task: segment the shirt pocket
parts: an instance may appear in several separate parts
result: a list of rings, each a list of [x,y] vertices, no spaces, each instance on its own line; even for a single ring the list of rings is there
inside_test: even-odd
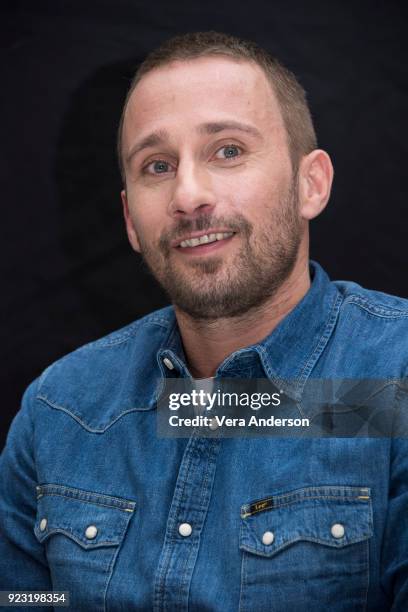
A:
[[[105,610],[105,594],[113,571],[116,558],[125,536],[126,531],[135,509],[135,502],[93,492],[52,484],[37,486],[37,514],[34,531],[39,542],[44,544],[54,590],[65,590],[70,592],[70,608],[78,610]]]
[[[240,547],[242,556],[240,612],[263,610],[280,612],[285,609],[322,611],[351,612],[364,610],[366,605],[369,571],[368,542],[373,533],[371,495],[369,488],[342,486],[305,487],[283,494],[270,496],[244,505],[241,509]]]

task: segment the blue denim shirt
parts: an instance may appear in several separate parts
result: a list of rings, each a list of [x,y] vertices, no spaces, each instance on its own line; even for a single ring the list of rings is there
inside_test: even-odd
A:
[[[153,313],[108,336],[82,347],[53,364],[26,390],[22,407],[13,422],[1,460],[0,519],[0,590],[69,590],[72,611],[256,611],[309,610],[334,612],[408,610],[408,443],[404,438],[203,438],[194,433],[188,438],[159,438],[156,434],[156,404],[159,382],[165,377],[190,377],[172,306]],[[405,378],[408,360],[408,301],[365,289],[352,282],[332,282],[316,263],[311,262],[312,286],[304,298],[262,342],[234,352],[217,368],[216,377],[268,378],[296,400],[309,378]],[[269,500],[263,512],[247,512],[255,500]]]

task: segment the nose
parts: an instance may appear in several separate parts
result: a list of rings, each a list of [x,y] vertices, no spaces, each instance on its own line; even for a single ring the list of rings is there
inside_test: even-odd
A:
[[[174,184],[174,188],[169,206],[169,211],[172,216],[180,217],[188,215],[193,216],[196,214],[210,213],[215,205],[215,195],[211,183],[210,178],[204,168],[200,168],[192,161],[184,162],[179,164]]]

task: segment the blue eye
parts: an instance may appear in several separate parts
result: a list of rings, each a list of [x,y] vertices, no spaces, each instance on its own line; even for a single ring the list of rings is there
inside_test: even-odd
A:
[[[230,159],[236,157],[240,154],[241,150],[239,146],[233,145],[227,145],[222,147],[217,151],[216,158],[226,159]]]
[[[161,160],[160,160],[153,162],[153,167],[155,172],[158,173],[163,173],[167,171],[168,171],[168,167],[169,165],[168,163]]]
[[[232,157],[233,157],[238,154],[238,148],[234,146],[227,146],[229,147],[225,147],[225,155],[227,158]]]
[[[152,175],[163,174],[169,172],[171,167],[169,163],[163,160],[154,160],[148,164],[144,167],[143,171],[148,174],[154,174]]]

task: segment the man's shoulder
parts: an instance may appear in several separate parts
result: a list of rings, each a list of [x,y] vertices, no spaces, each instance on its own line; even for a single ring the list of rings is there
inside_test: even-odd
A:
[[[166,334],[170,329],[174,321],[174,312],[172,307],[168,306],[159,310],[154,311],[126,325],[103,336],[85,344],[68,353],[50,365],[45,372],[46,373],[57,367],[66,367],[78,361],[83,362],[89,359],[93,360],[100,354],[115,354],[115,359],[121,353],[130,349],[140,351],[141,357],[148,348],[157,350],[162,340],[162,336]]]
[[[368,289],[354,282],[348,281],[334,281],[335,285],[343,297],[342,309],[355,306],[357,310],[365,311],[375,317],[382,319],[401,319],[402,322],[408,322],[408,299],[394,295],[388,294],[380,291]]]
[[[360,377],[396,378],[405,377],[408,369],[408,299],[365,288],[356,283],[347,281],[335,281],[334,283],[341,295],[340,305],[337,319],[332,337],[328,347],[327,356],[333,364],[334,371],[341,372],[341,376],[354,376],[357,372]]]
[[[136,409],[148,409],[153,399],[153,392],[161,375],[160,366],[157,357],[158,350],[166,341],[174,323],[174,312],[171,306],[151,313],[107,335],[80,347],[51,364],[35,383],[35,398],[54,408],[63,410],[85,423],[90,428],[99,421],[99,414],[111,414],[111,418],[120,413]],[[92,413],[96,418],[94,424],[89,420]]]

